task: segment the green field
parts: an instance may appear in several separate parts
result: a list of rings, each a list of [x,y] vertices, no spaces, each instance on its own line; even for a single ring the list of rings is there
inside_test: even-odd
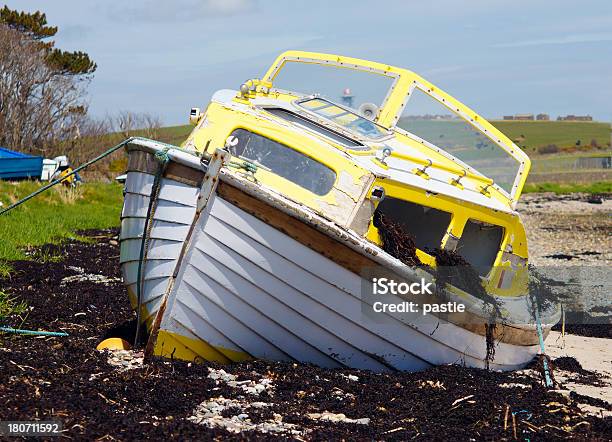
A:
[[[523,190],[523,193],[553,192],[557,194],[581,193],[596,194],[612,194],[612,184],[611,180],[606,182],[598,182],[587,184],[542,183],[526,184]]]
[[[532,154],[535,149],[553,144],[564,150],[568,149],[581,150],[589,148],[593,139],[601,150],[610,150],[611,127],[609,123],[595,122],[547,121],[490,121],[493,125],[522,147],[526,147],[528,153]],[[160,139],[165,142],[178,145],[185,140],[194,127],[190,125],[167,127],[160,129]],[[400,120],[399,126],[404,128],[405,122]],[[577,149],[576,142],[580,140],[580,149]]]
[[[118,226],[122,202],[122,185],[115,183],[91,183],[82,185],[74,190],[57,186],[0,217],[0,276],[7,273],[9,266],[7,261],[25,258],[25,247],[60,241],[64,238],[75,236],[75,230],[96,229]],[[40,187],[41,183],[29,182],[12,183],[0,181],[0,201],[4,208]],[[54,257],[36,257],[42,260]]]
[[[179,126],[172,126],[164,127],[160,129],[159,140],[171,144],[176,145],[180,145],[188,136],[195,126],[190,125],[181,125]],[[135,131],[137,135],[142,135],[139,131]]]
[[[493,125],[529,154],[539,153],[540,149],[546,146],[554,145],[561,151],[610,150],[610,143],[611,129],[609,123],[594,122],[538,121],[490,121]],[[466,145],[475,145],[479,136],[465,123],[460,120],[412,120],[403,118],[398,122],[399,126],[441,147],[446,143],[469,143]]]
[[[580,147],[584,148],[591,145],[592,140],[595,140],[596,144],[602,148],[610,148],[610,123],[592,122],[550,121],[492,121],[491,123],[517,144],[529,153],[541,147],[553,144],[561,149],[576,148],[576,143],[580,139]]]

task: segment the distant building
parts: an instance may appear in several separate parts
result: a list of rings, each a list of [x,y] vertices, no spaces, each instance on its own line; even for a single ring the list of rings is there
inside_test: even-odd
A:
[[[353,102],[354,96],[351,92],[350,88],[346,88],[343,90],[343,94],[341,97],[342,102],[345,106],[353,108]]]
[[[593,120],[592,116],[588,115],[582,115],[584,116],[568,114],[570,115],[562,116],[560,116],[556,119],[559,121],[593,121]]]
[[[448,114],[426,114],[422,115],[407,115],[401,118],[403,118],[407,120],[452,120],[456,118],[452,115]]]
[[[505,115],[504,117],[503,115],[503,120],[514,120],[514,116],[512,115]]]
[[[548,121],[550,120],[550,116],[547,114],[541,113],[536,116],[536,120],[541,121]]]
[[[524,121],[527,120],[534,120],[534,115],[532,114],[517,114],[514,116],[514,120]]]

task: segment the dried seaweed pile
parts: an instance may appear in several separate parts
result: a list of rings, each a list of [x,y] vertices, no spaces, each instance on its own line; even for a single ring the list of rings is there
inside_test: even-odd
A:
[[[535,320],[535,307],[537,307],[540,312],[544,311],[567,300],[567,297],[553,290],[552,287],[560,284],[558,282],[546,277],[531,264],[528,266],[529,278],[529,291],[533,305],[532,315]]]
[[[451,438],[462,440],[530,439],[535,440],[568,438],[606,440],[612,432],[612,420],[583,415],[576,404],[587,400],[576,396],[569,398],[543,388],[541,379],[523,374],[490,372],[456,366],[443,366],[416,373],[375,373],[357,370],[331,370],[306,364],[260,361],[245,362],[222,367],[210,363],[200,364],[154,359],[148,364],[134,368],[125,360],[113,366],[108,354],[94,350],[96,344],[111,330],[133,319],[123,284],[115,279],[120,276],[117,262],[118,246],[112,239],[116,232],[97,232],[94,244],[70,243],[45,248],[47,253],[59,258],[47,263],[28,261],[14,263],[15,270],[10,279],[0,281],[1,289],[26,299],[32,308],[24,327],[69,331],[68,338],[40,338],[0,335],[0,420],[60,419],[67,430],[64,436],[77,440],[199,440],[216,438],[222,440],[264,439],[353,440],[439,440]],[[225,427],[207,426],[193,419],[194,412],[205,404],[220,404],[224,401],[230,404],[214,418],[243,422],[249,430],[235,434]],[[255,396],[241,388],[246,379],[268,378],[273,389]],[[265,433],[263,429],[276,419],[297,433]],[[222,368],[235,383],[220,382],[211,373],[220,373]],[[103,274],[108,282],[86,277],[89,272]],[[572,364],[560,360],[559,365],[570,368]]]
[[[378,230],[381,237],[383,250],[401,261],[405,264],[413,267],[422,265],[416,254],[416,245],[413,236],[404,230],[400,224],[395,222],[388,217],[383,215],[381,211],[376,210],[373,219],[373,224]]]

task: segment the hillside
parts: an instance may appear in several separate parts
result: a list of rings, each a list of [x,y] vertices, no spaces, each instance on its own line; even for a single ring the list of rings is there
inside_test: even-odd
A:
[[[610,147],[610,124],[599,122],[544,121],[491,121],[492,124],[529,153],[542,147],[553,144],[562,149],[575,148],[578,140],[583,147],[591,145],[591,141],[595,139],[597,146]]]
[[[528,153],[537,148],[553,144],[563,149],[572,149],[576,147],[576,142],[580,139],[580,146],[585,147],[590,145],[592,140],[596,141],[597,145],[601,147],[610,147],[610,124],[599,122],[537,121],[492,121],[490,122],[521,147],[526,148]],[[193,128],[190,124],[189,125],[171,126],[160,129],[160,139],[171,144],[180,144],[188,135]],[[400,128],[403,122],[400,120]]]
[[[532,160],[532,169],[529,179],[530,183],[552,182],[557,183],[582,183],[609,182],[610,176],[610,170],[588,170],[582,167],[577,169],[576,165],[580,158],[600,157],[610,151],[610,127],[609,123],[594,122],[520,121],[491,121],[494,125],[520,146],[524,148]],[[189,125],[163,127],[159,133],[159,140],[178,145],[186,139],[193,127]],[[542,154],[546,146],[554,145],[558,147],[558,152],[552,152],[548,154]],[[125,165],[122,160],[116,169],[119,173]],[[594,148],[590,146],[593,139],[600,148]],[[580,146],[575,145],[580,139]],[[400,127],[404,123],[400,120]]]

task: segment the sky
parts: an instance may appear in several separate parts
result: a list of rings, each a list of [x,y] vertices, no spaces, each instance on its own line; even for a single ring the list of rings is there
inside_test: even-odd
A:
[[[228,88],[236,90],[245,79],[260,77],[281,51],[293,49],[332,53],[377,61],[413,70],[486,117],[493,118],[516,113],[589,114],[602,121],[612,121],[612,3],[608,0],[512,0],[347,1],[291,0],[70,0],[13,0],[3,2],[13,9],[46,12],[49,24],[60,27],[55,39],[57,48],[86,51],[98,65],[88,96],[91,114],[102,117],[122,111],[147,112],[160,117],[166,125],[187,124],[190,107],[205,107],[214,91]],[[360,87],[358,83],[349,85],[358,97]]]

